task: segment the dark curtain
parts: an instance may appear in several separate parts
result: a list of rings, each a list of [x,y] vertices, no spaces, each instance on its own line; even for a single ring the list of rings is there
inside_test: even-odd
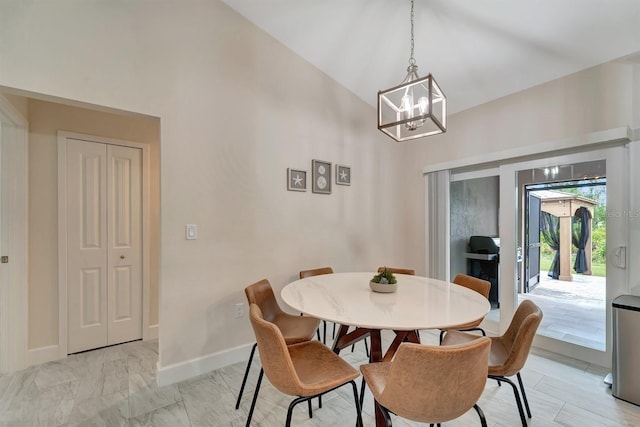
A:
[[[553,260],[548,275],[554,279],[558,280],[560,271],[559,258],[559,249],[560,245],[559,236],[559,231],[560,225],[559,218],[543,211],[541,217],[541,234],[545,242],[555,251]]]
[[[587,263],[585,251],[585,247],[590,235],[589,224],[590,213],[587,208],[583,207],[577,209],[573,218],[573,222],[579,226],[574,227],[572,235],[572,243],[577,248],[577,252],[573,268],[578,274],[587,271]]]

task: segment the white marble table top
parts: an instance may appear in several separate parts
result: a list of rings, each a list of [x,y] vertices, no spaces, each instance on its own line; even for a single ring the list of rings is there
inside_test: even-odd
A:
[[[294,309],[308,315],[340,324],[372,329],[384,329],[405,330],[443,328],[464,324],[484,317],[490,311],[490,304],[488,300],[476,292],[455,284],[425,277],[397,274],[398,290],[394,293],[377,293],[370,290],[369,281],[377,273],[369,272],[354,272],[320,275],[298,280],[286,285],[281,292],[281,296],[285,303]]]

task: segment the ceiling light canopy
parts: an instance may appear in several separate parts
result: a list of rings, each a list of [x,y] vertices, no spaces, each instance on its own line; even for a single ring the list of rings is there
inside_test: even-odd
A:
[[[417,74],[418,67],[414,57],[414,0],[411,0],[411,50],[407,75],[401,84],[386,90],[378,91],[378,129],[397,141],[404,141],[442,133],[446,131],[446,98],[443,92],[431,74],[421,78]]]

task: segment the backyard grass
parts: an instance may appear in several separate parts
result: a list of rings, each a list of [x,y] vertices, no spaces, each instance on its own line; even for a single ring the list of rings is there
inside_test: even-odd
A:
[[[553,260],[553,256],[549,254],[541,253],[540,258],[540,271],[548,272],[551,266],[552,260]],[[605,277],[606,275],[606,265],[604,264],[592,263],[592,276]]]

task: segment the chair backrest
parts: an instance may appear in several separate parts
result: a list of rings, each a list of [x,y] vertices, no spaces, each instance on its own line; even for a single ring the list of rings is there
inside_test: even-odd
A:
[[[504,346],[508,351],[508,355],[502,366],[504,372],[503,376],[509,376],[514,375],[523,368],[527,359],[535,334],[543,316],[541,309],[531,300],[525,300],[520,303],[506,332],[499,338]]]
[[[416,274],[414,269],[396,268],[392,267],[388,267],[380,266],[382,267],[378,267],[378,273],[379,273],[383,272],[385,268],[389,271],[394,274],[399,274],[414,275]]]
[[[279,315],[283,313],[277,302],[271,286],[267,279],[263,279],[251,285],[250,285],[245,288],[245,294],[249,304],[256,304],[260,309],[263,317],[268,321],[272,321]]]
[[[302,391],[302,387],[290,357],[288,349],[282,334],[276,325],[270,322],[265,319],[262,312],[257,304],[251,303],[249,309],[250,319],[255,335],[258,346],[260,358],[264,372],[271,383],[274,387],[283,393],[290,395],[300,395]]]
[[[484,296],[486,298],[488,298],[491,286],[491,283],[488,281],[464,274],[457,274],[453,280],[453,283],[460,285],[473,290]]]
[[[320,268],[300,271],[299,274],[300,279],[301,279],[314,276],[328,274],[333,274],[334,272],[332,268],[330,267],[324,267]]]
[[[401,344],[392,362],[386,386],[378,400],[380,404],[402,417],[415,421],[427,423],[440,423],[454,419],[465,413],[477,402],[485,387],[488,371],[488,361],[491,342],[489,338],[482,337],[467,343],[448,346],[431,346],[409,343]]]

